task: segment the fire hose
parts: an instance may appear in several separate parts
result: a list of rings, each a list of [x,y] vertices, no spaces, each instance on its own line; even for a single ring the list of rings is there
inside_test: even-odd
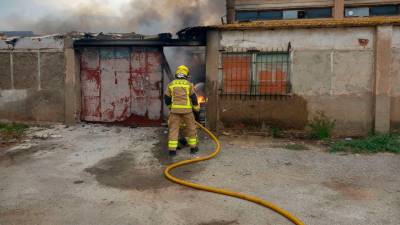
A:
[[[254,196],[244,194],[228,190],[211,187],[183,180],[173,176],[170,172],[176,168],[181,167],[186,165],[208,160],[214,158],[219,154],[221,150],[221,146],[220,142],[216,136],[209,130],[202,125],[198,123],[197,124],[203,131],[209,135],[216,145],[214,152],[207,156],[188,160],[184,160],[173,164],[168,166],[164,171],[165,177],[171,181],[181,185],[200,190],[220,194],[225,195],[255,203],[259,205],[263,206],[272,210],[286,218],[294,224],[297,225],[305,225],[304,223],[294,216],[289,212],[279,207],[274,204],[267,201]]]

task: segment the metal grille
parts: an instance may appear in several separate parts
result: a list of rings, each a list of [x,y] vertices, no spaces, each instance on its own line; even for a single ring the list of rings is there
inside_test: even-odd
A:
[[[250,51],[222,52],[222,95],[226,96],[245,97],[260,97],[287,96],[291,93],[290,70],[290,43],[287,50],[261,51]]]

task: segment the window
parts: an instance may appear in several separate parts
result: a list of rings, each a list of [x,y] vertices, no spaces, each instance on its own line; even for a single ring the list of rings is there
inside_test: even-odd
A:
[[[328,18],[332,17],[332,9],[330,8],[316,8],[314,9],[307,9],[305,10],[305,14],[306,18]]]
[[[399,15],[400,13],[400,6],[398,5],[381,5],[381,6],[351,7],[345,8],[345,16],[348,17],[358,17],[377,16],[386,16]]]
[[[310,9],[287,10],[279,10],[257,11],[236,11],[236,21],[241,22],[253,21],[258,20],[271,20],[292,19],[315,18],[327,18],[332,17],[332,8],[308,8]]]
[[[236,14],[236,20],[241,22],[248,21],[257,20],[258,18],[258,12],[256,11],[237,11]]]
[[[369,8],[367,7],[359,7],[357,8],[346,8],[345,11],[345,16],[348,17],[365,17],[369,16]]]
[[[370,15],[373,16],[378,16],[393,15],[397,15],[398,13],[398,6],[394,5],[387,5],[385,6],[376,6],[370,7]]]
[[[289,51],[279,51],[275,52],[227,52],[222,54],[222,95],[256,96],[285,95],[290,94],[290,82]]]
[[[244,22],[258,20],[277,20],[282,19],[282,11],[236,11],[236,20],[240,22]]]
[[[281,11],[260,11],[259,14],[258,19],[263,20],[275,20],[282,19],[283,15],[283,12]]]

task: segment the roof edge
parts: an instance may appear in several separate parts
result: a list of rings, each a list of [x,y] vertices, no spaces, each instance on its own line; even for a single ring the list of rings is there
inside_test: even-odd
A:
[[[291,20],[280,20],[258,21],[239,23],[210,26],[209,25],[209,29],[226,30],[260,30],[277,29],[300,28],[320,28],[343,27],[363,27],[385,25],[400,25],[400,19],[399,15],[394,17],[378,17],[358,18],[330,19],[313,19]]]

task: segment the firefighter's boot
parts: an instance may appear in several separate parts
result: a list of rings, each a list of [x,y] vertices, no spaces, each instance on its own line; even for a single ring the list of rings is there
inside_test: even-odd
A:
[[[199,148],[197,146],[192,148],[191,147],[190,152],[192,154],[196,154],[199,150]]]

